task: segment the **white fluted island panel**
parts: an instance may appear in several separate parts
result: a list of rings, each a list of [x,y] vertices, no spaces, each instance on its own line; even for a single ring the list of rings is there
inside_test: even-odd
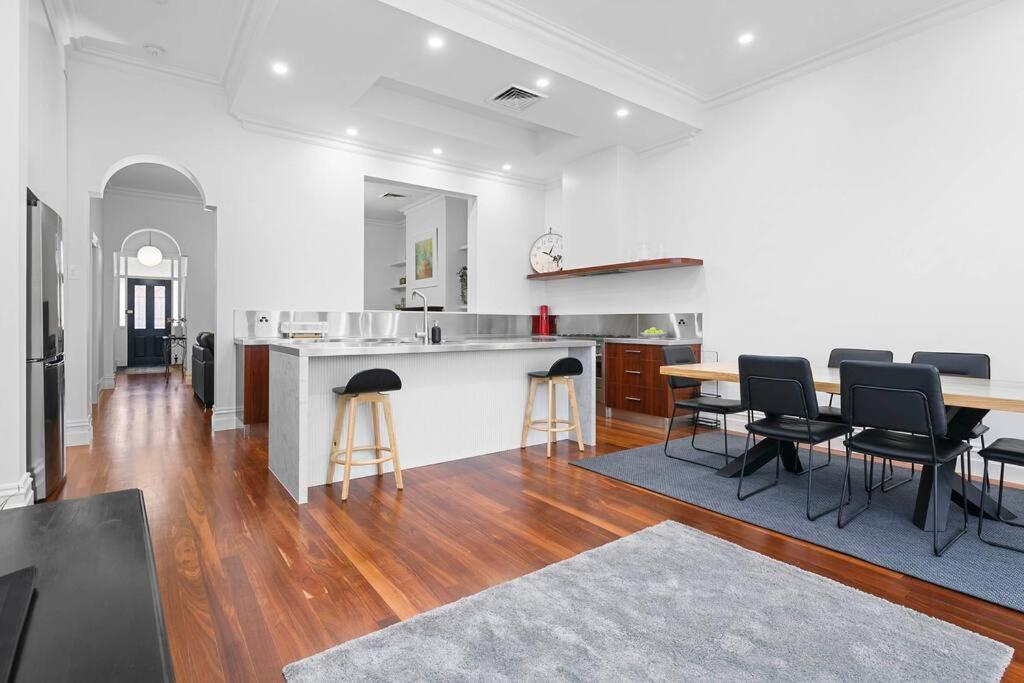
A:
[[[527,372],[545,369],[558,358],[572,356],[582,360],[585,374],[575,379],[585,444],[595,444],[596,370],[595,347],[589,340],[526,339],[455,342],[432,347],[331,344],[277,344],[270,347],[269,469],[299,503],[306,503],[308,487],[326,484],[327,464],[338,399],[331,388],[346,384],[352,375],[367,368],[391,368],[402,378],[403,388],[391,395],[402,470],[519,447],[529,384]],[[358,413],[356,444],[372,444],[371,412],[363,406]],[[547,413],[547,391],[538,391],[534,418],[545,418]],[[569,410],[564,389],[560,388],[557,400],[559,417],[568,418]],[[353,468],[353,476],[375,476],[374,466]],[[532,430],[527,444],[544,443],[544,434]],[[341,479],[342,467],[337,467],[336,480]],[[566,432],[557,438],[572,438]],[[356,457],[373,457],[365,452]]]

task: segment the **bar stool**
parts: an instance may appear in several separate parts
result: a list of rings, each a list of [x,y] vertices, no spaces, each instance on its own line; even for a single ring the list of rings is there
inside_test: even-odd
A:
[[[579,359],[566,357],[555,361],[548,370],[529,372],[530,382],[529,395],[524,418],[521,445],[525,449],[527,436],[530,429],[547,432],[547,457],[551,458],[552,444],[556,433],[574,430],[580,451],[584,450],[578,406],[572,377],[581,375],[584,367]],[[555,400],[555,387],[557,384],[566,385],[573,421],[557,419]],[[548,419],[532,420],[533,409],[538,387],[547,383],[548,399]],[[563,427],[556,427],[557,424],[567,425]]]
[[[351,468],[355,466],[376,465],[378,477],[383,475],[383,463],[390,461],[394,462],[394,471],[397,489],[403,489],[401,470],[389,396],[383,392],[400,390],[402,386],[399,376],[389,369],[369,369],[357,373],[350,379],[347,385],[333,388],[333,393],[339,396],[332,446],[329,457],[327,483],[333,485],[335,465],[343,465],[343,482],[341,500],[348,499]],[[369,404],[371,408],[374,444],[366,446],[354,446],[356,408],[363,403]],[[388,447],[381,444],[379,409],[382,404],[388,435]],[[370,460],[353,460],[353,452],[374,450],[376,458]],[[348,412],[346,444],[343,450],[340,444],[343,418],[347,406]],[[381,456],[382,451],[388,451],[386,458]]]
[[[996,520],[1017,528],[1024,528],[1024,524],[1003,518],[1002,506],[1006,464],[1024,466],[1024,440],[1004,437],[998,439],[990,445],[980,450],[977,454],[983,458],[983,472],[982,493],[990,495],[992,486],[989,475],[989,461],[1000,463],[1000,472],[997,501]],[[1017,547],[985,539],[982,535],[983,522],[986,515],[984,510],[979,510],[978,518],[978,537],[986,544],[1018,552],[1024,553],[1024,548]]]

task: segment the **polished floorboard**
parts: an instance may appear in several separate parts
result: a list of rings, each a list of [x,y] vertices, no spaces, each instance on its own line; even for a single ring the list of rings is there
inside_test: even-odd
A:
[[[663,439],[661,431],[603,417],[598,424],[598,446],[583,453],[562,444],[549,462],[542,446],[493,454],[406,471],[404,492],[396,494],[393,477],[356,479],[348,503],[340,501],[340,486],[313,488],[308,506],[298,506],[268,472],[266,427],[211,433],[209,418],[179,375],[118,374],[115,390],[104,392],[94,412],[94,446],[69,449],[68,482],[58,497],[73,498],[128,488],[143,489],[152,533],[160,588],[176,676],[181,681],[278,680],[284,664],[514,578],[667,519],[679,521],[754,550],[1007,643],[1018,651],[1005,680],[1024,680],[1024,615],[853,558],[633,487],[569,465],[570,460],[648,444]],[[841,633],[822,633],[823,638],[843,637]],[[398,434],[399,444],[415,435]]]

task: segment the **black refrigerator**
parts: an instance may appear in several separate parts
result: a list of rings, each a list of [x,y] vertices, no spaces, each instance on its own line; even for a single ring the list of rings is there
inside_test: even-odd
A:
[[[61,217],[28,190],[27,215],[27,428],[27,467],[32,476],[36,500],[41,500],[56,491],[65,481],[64,405],[65,391],[64,360],[64,261]]]

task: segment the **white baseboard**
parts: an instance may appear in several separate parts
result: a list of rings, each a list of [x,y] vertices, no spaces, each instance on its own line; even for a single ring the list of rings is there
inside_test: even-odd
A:
[[[101,378],[99,385],[100,390],[113,389],[115,388],[115,375],[109,375]]]
[[[238,407],[220,407],[214,406],[211,421],[211,428],[213,432],[228,430],[239,429],[244,426],[242,416],[242,408]]]
[[[19,481],[10,483],[0,484],[0,509],[9,509],[31,505],[34,503],[34,495],[32,477],[28,472],[25,472]]]
[[[91,417],[79,420],[68,420],[65,424],[65,444],[67,447],[91,445],[92,441],[92,430]]]

